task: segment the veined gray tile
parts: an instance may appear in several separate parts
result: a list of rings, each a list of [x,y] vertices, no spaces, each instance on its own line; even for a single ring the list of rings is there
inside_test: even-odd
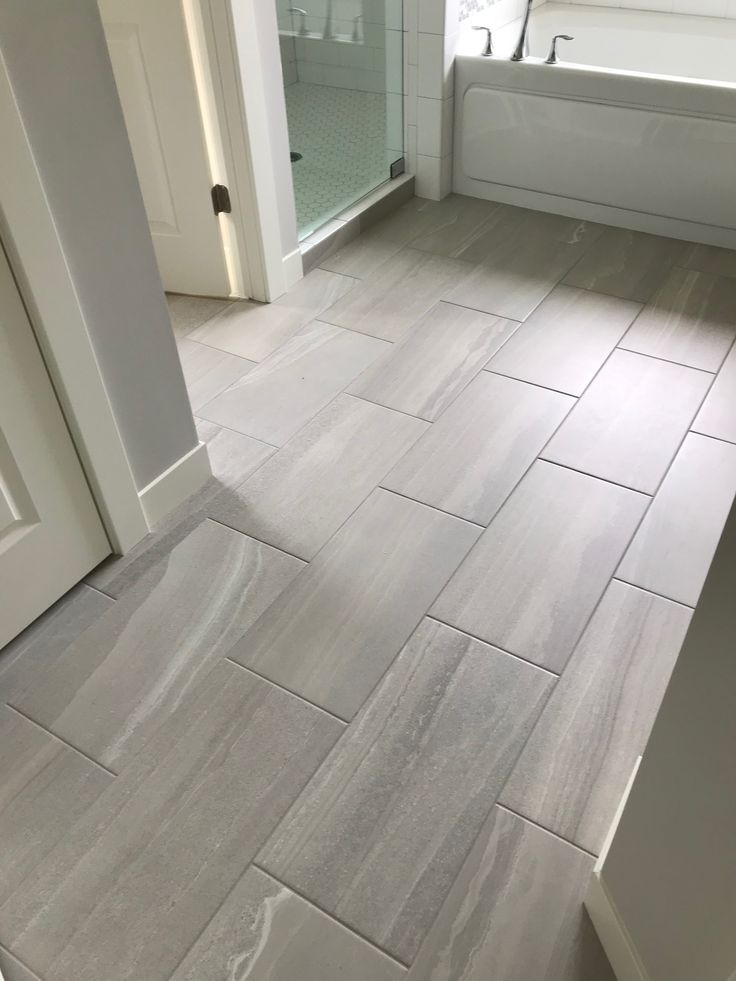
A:
[[[248,301],[234,303],[220,315],[191,333],[190,338],[254,361],[261,361],[356,285],[355,280],[316,268],[274,303],[264,304]]]
[[[608,228],[564,280],[567,284],[626,299],[644,303],[662,286],[672,267],[684,253],[686,245],[681,241],[620,228]]]
[[[387,348],[385,342],[325,323],[315,322],[303,329],[240,381],[212,401],[199,412],[202,417],[280,447],[326,405]]]
[[[169,556],[153,568],[103,617],[50,665],[16,701],[19,709],[105,765],[119,772],[217,659],[223,656],[304,566],[298,560],[207,520],[170,552]]]
[[[0,969],[4,981],[40,981],[40,979],[23,966],[19,961],[8,952],[0,948]]]
[[[431,613],[446,622],[553,671],[561,672],[644,512],[648,499],[638,493],[547,463],[537,461],[509,499],[431,609]]]
[[[0,700],[8,702],[15,698],[51,663],[114,603],[111,598],[83,584],[79,584],[56,603],[17,637],[0,651]]]
[[[479,534],[478,527],[379,489],[375,491],[231,652],[230,657],[343,718],[350,719],[356,713],[447,580],[451,576]]]
[[[546,981],[616,981],[612,971],[582,904],[593,869],[593,859],[578,849],[502,809],[494,808],[451,890],[407,977],[407,981]]]
[[[340,723],[314,708],[223,660],[186,696],[138,756],[35,869],[0,911],[7,945],[38,974],[56,981],[101,981],[126,981],[133,978],[167,981],[342,731]]]
[[[428,427],[420,420],[347,395],[340,395],[251,478],[235,491],[222,493],[210,507],[211,516],[236,529],[307,560],[312,558]]]
[[[113,781],[113,777],[78,753],[5,706],[0,706],[0,905],[32,874],[37,865],[43,865],[49,855],[76,822]]]
[[[247,871],[173,976],[171,981],[193,981],[237,979],[253,981],[399,981],[406,973],[401,966],[260,870],[253,867]]]
[[[561,245],[572,245],[578,248],[578,257],[603,233],[604,226],[573,218],[506,205],[498,205],[486,214],[484,222],[466,242],[464,247],[459,253],[460,258],[475,263],[491,262],[495,254],[506,254],[505,250],[514,249],[523,244],[538,242]]]
[[[398,340],[452,288],[467,277],[474,267],[469,264],[408,248],[404,248],[365,279],[346,296],[324,313],[323,318],[327,322],[391,341]]]
[[[188,338],[184,338],[178,341],[178,349],[191,405],[194,412],[251,370],[255,363],[236,356],[224,351],[199,343]]]
[[[686,439],[625,556],[617,573],[620,578],[693,607],[697,602],[736,492],[736,446],[691,433]]]
[[[516,322],[504,320],[448,303],[440,303],[424,317],[379,361],[354,382],[350,389],[351,393],[398,410],[433,421],[447,408],[489,359],[508,339],[519,326]]]
[[[655,493],[696,413],[712,381],[711,374],[617,349],[552,439],[543,454],[544,458],[650,494]]]
[[[736,251],[702,244],[694,244],[689,247],[680,263],[687,268],[704,272],[719,276],[736,277]]]
[[[696,431],[706,435],[736,443],[736,347],[731,352],[720,370],[712,387],[692,427]]]
[[[454,403],[393,469],[383,483],[386,488],[484,526],[489,522],[542,449],[574,403],[570,397],[482,371],[470,384]]]
[[[213,476],[200,490],[157,524],[154,533],[148,536],[123,556],[111,556],[86,577],[86,581],[116,598],[136,582],[149,569],[163,558],[210,514],[214,500],[224,488],[234,488],[243,482],[275,452],[275,447],[203,420],[195,420],[200,439],[206,442]]]
[[[720,368],[736,335],[736,284],[734,280],[676,267],[654,298],[645,308],[623,339],[620,347],[714,372]]]
[[[582,393],[642,308],[637,304],[562,285],[555,288],[486,367],[490,370],[578,396]]]
[[[405,962],[411,961],[533,725],[554,681],[550,675],[433,621],[425,620],[396,660],[379,687],[263,849],[258,860],[266,869]]]
[[[174,294],[167,294],[166,298],[173,330],[178,339],[183,337],[231,305],[232,300]]]
[[[320,268],[359,279],[363,279],[372,274],[378,267],[398,253],[403,246],[403,242],[387,234],[380,226],[384,223],[379,223],[327,257],[321,260]]]
[[[442,298],[458,304],[517,321],[524,321],[549,293],[581,255],[581,245],[556,242],[545,237],[514,235],[488,247],[486,260],[455,288],[445,292]]]
[[[692,610],[615,580],[610,585],[554,691],[501,796],[501,803],[594,853],[599,854],[637,760],[642,754],[689,625]]]
[[[424,211],[426,218],[431,213],[434,223],[410,239],[411,247],[447,257],[460,257],[482,233],[490,217],[505,207],[497,203],[453,194],[435,204],[435,208]]]

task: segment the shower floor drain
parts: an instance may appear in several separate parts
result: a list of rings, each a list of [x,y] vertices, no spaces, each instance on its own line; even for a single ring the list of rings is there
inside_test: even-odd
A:
[[[302,159],[302,154],[294,151],[291,151],[290,156],[291,162],[294,163]]]

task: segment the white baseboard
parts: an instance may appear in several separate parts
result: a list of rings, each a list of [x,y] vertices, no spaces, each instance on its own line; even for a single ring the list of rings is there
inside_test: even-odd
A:
[[[732,249],[736,249],[736,229],[707,225],[689,221],[613,207],[607,205],[479,180],[463,176],[459,161],[455,158],[453,192],[482,199],[614,226],[682,240]]]
[[[294,285],[303,278],[303,270],[301,249],[298,248],[283,258],[284,285],[286,291]]]
[[[211,475],[211,468],[205,443],[200,443],[138,493],[149,528],[153,527],[189,497],[201,488]]]
[[[616,977],[618,981],[651,981],[610,895],[601,874],[610,848],[641,762],[639,756],[631,774],[592,874],[584,903],[593,924]]]

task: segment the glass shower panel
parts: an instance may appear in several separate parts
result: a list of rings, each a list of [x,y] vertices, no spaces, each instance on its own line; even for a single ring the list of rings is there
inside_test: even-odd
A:
[[[305,237],[403,169],[403,0],[276,0],[282,63],[300,240]]]

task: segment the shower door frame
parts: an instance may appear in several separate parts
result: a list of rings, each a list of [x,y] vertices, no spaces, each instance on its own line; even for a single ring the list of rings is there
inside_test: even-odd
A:
[[[296,211],[288,152],[288,129],[282,80],[278,29],[275,6],[263,0],[198,0],[201,9],[205,43],[215,91],[214,101],[221,135],[221,150],[228,175],[233,219],[242,260],[248,267],[252,298],[268,302],[278,298],[303,276],[302,259],[298,241]]]

